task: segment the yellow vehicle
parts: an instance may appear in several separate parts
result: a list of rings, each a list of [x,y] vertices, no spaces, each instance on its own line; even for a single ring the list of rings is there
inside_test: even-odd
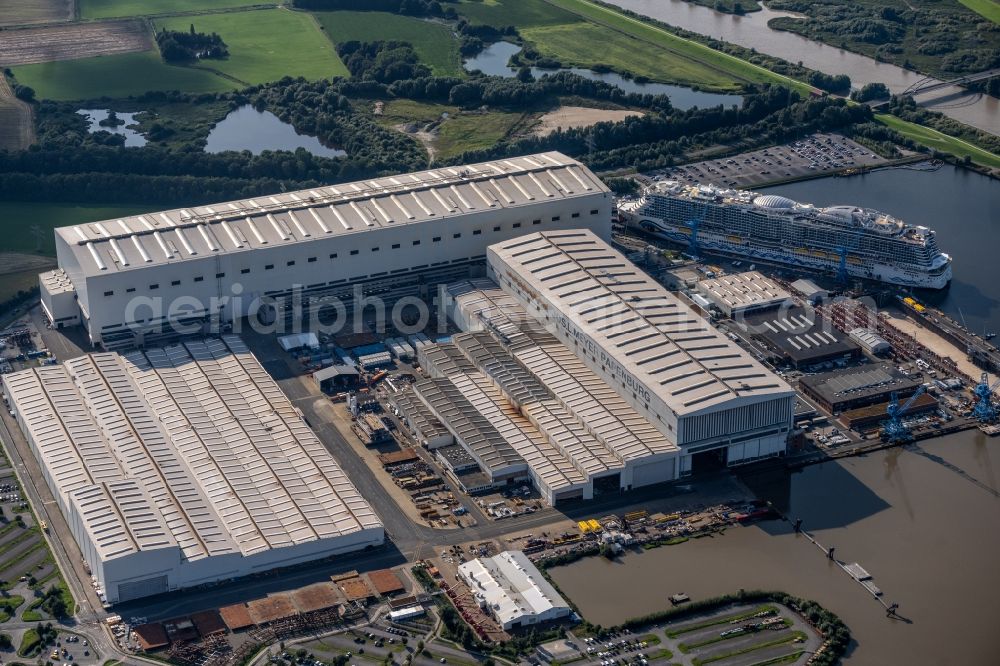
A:
[[[39,525],[42,530],[47,533],[49,530],[48,525],[46,521],[42,520],[43,521],[40,521]]]

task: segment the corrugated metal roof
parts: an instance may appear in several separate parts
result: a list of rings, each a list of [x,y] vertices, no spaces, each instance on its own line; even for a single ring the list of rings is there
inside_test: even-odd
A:
[[[86,276],[147,266],[302,242],[390,226],[418,223],[455,215],[573,197],[608,191],[598,178],[578,162],[556,151],[458,167],[451,167],[217,204],[164,211],[60,228],[55,231],[71,248]]]
[[[489,263],[495,268],[507,267],[513,288],[545,311],[539,314],[553,326],[564,319],[590,338],[627,373],[636,378],[678,415],[690,414],[750,397],[791,394],[791,388],[713,327],[688,306],[589,230],[529,234],[519,239],[493,245],[488,249]]]
[[[87,355],[58,366],[47,366],[4,376],[5,385],[43,464],[62,496],[63,507],[74,504],[103,559],[177,543],[187,560],[234,552],[248,555],[270,549],[338,536],[381,525],[378,517],[239,338],[229,336],[129,354],[127,358],[109,353]]]

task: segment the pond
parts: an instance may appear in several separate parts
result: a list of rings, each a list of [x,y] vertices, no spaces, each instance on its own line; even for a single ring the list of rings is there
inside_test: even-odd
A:
[[[628,79],[615,72],[597,72],[580,68],[568,68],[569,71],[587,79],[601,81],[614,85],[629,93],[667,95],[675,107],[682,110],[698,107],[707,108],[722,105],[742,105],[742,96],[698,91],[686,87],[654,82],[643,83]],[[521,50],[521,46],[508,42],[500,41],[488,46],[476,56],[465,61],[464,68],[468,71],[479,70],[488,75],[510,77],[516,76],[517,69],[508,65],[509,58]],[[532,67],[531,72],[536,78],[563,70]]]
[[[89,122],[88,132],[93,133],[105,131],[125,137],[125,147],[141,147],[147,144],[145,137],[135,129],[138,123],[134,118],[142,112],[129,113],[116,112],[118,119],[123,122],[119,124],[106,126],[99,124],[108,118],[110,109],[81,109],[76,112],[85,117]]]
[[[244,105],[231,112],[211,130],[207,138],[206,151],[210,153],[247,150],[256,155],[266,150],[279,150],[294,151],[299,148],[303,148],[314,155],[321,157],[342,157],[347,154],[344,150],[323,146],[317,137],[300,134],[289,124],[284,122],[268,111],[258,111],[250,105]]]

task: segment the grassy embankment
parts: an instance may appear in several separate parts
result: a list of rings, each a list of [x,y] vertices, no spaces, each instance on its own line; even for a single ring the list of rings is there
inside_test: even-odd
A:
[[[958,0],[964,6],[986,18],[996,23],[1000,23],[1000,3],[996,0]]]
[[[602,64],[620,72],[629,72],[658,81],[688,85],[723,92],[736,92],[744,83],[757,82],[781,83],[808,94],[809,87],[802,83],[674,34],[651,23],[628,16],[614,9],[586,0],[520,0],[516,4],[510,0],[497,0],[491,3],[463,3],[458,6],[459,13],[474,21],[496,25],[511,24],[543,54],[558,59],[564,64],[590,68]]]
[[[886,114],[877,114],[876,118],[885,125],[905,136],[921,144],[933,149],[960,157],[969,156],[972,161],[993,168],[1000,168],[1000,156],[957,138],[942,133],[934,129],[908,122],[894,116]]]
[[[415,18],[382,12],[352,11],[335,11],[331,12],[313,12],[316,18],[331,41],[336,44],[348,41],[401,41],[410,43],[422,62],[430,67],[436,76],[459,76],[463,73],[462,64],[457,42],[451,30],[445,25]]]

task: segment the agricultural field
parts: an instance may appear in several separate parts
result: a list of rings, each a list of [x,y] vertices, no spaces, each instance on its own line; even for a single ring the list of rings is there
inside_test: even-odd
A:
[[[0,73],[0,151],[5,149],[13,151],[25,149],[32,143],[34,133],[31,107],[25,102],[16,98],[4,76]]]
[[[152,35],[141,21],[108,21],[81,24],[75,23],[4,31],[0,44],[0,66],[13,66],[54,61],[86,58],[96,56],[135,52],[150,49],[152,45]]]
[[[575,15],[543,0],[464,0],[455,7],[457,12],[475,24],[484,24],[496,26],[514,25],[519,28],[536,26],[565,24],[579,20]]]
[[[597,65],[606,65],[619,72],[626,71],[660,81],[699,86],[718,91],[737,91],[742,85],[738,78],[668,48],[648,43],[641,39],[631,35],[610,31],[604,27],[590,22],[578,22],[570,24],[526,28],[520,30],[522,36],[534,44],[540,53],[557,59],[565,65],[593,68]],[[592,46],[598,43],[602,45],[598,50]]]
[[[28,65],[12,68],[17,81],[34,89],[38,98],[57,100],[73,100],[92,99],[103,96],[121,98],[157,90],[178,90],[188,92],[221,92],[236,89],[240,85],[205,70],[164,64],[157,49],[143,52]]]
[[[958,157],[968,157],[974,162],[995,169],[1000,169],[1000,156],[957,138],[950,136],[931,128],[909,122],[888,114],[876,114],[876,118],[885,125],[916,142],[942,152],[949,153]]]
[[[277,6],[279,2],[255,2],[251,0],[78,0],[80,16],[84,19],[141,16],[167,15],[185,13],[198,13],[246,6],[271,4]],[[27,2],[33,0],[21,0]]]
[[[0,26],[23,25],[71,20],[73,16],[73,0],[4,0],[0,14]]]
[[[963,5],[984,17],[996,23],[1000,24],[1000,2],[997,0],[959,0]]]
[[[56,255],[52,230],[58,227],[114,218],[162,209],[158,207],[61,203],[21,202],[0,201],[0,252],[13,252],[52,256]],[[38,231],[33,231],[31,227],[37,227]]]
[[[336,44],[348,41],[403,41],[412,44],[421,61],[430,67],[435,74],[441,76],[459,76],[463,73],[462,64],[457,41],[450,28],[442,24],[400,15],[380,12],[337,11],[314,13],[329,38]]]
[[[228,46],[230,57],[219,60],[204,60],[187,68],[192,70],[217,71],[234,81],[247,85],[269,82],[287,76],[317,79],[348,75],[347,70],[337,55],[332,43],[323,35],[316,21],[310,14],[282,9],[260,10],[157,19],[154,23],[156,28],[187,31],[192,24],[197,32],[218,33]]]
[[[686,69],[689,75],[699,68],[703,72],[714,72],[713,77],[722,75],[734,82],[728,87],[714,89],[723,92],[733,90],[738,82],[778,83],[808,94],[812,89],[805,84],[728,54],[717,51],[703,44],[680,37],[660,27],[587,0],[548,0],[553,4],[577,15],[581,18],[615,32],[629,36],[642,43],[639,48],[648,50],[651,46],[662,50],[661,57],[666,60],[660,65],[667,74],[675,67]],[[623,60],[604,63],[627,71],[636,52],[629,52]],[[604,51],[604,38],[600,42]],[[677,79],[662,79],[669,82]]]

